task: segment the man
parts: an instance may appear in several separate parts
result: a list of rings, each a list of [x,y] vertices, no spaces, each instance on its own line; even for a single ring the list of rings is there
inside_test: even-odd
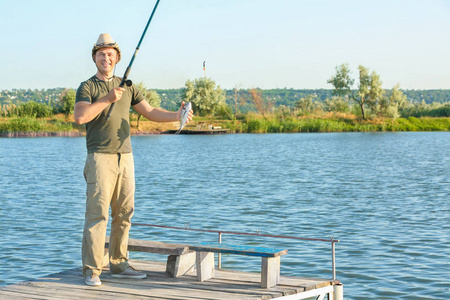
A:
[[[134,192],[135,186],[133,157],[130,136],[129,111],[131,105],[140,114],[152,121],[159,122],[171,122],[179,120],[181,108],[178,112],[171,112],[161,109],[151,107],[134,85],[124,88],[118,87],[122,79],[114,76],[114,68],[121,58],[121,53],[118,46],[109,34],[101,34],[92,50],[92,58],[96,65],[97,69],[96,75],[81,83],[77,91],[74,113],[75,121],[79,124],[86,124],[87,158],[84,171],[84,175],[87,183],[85,220],[82,245],[82,252],[83,272],[86,284],[92,286],[101,285],[100,275],[102,270],[106,232],[110,206],[112,219],[111,227],[109,255],[110,263],[110,270],[113,277],[124,278],[146,278],[146,274],[137,271],[129,265],[127,255],[128,236],[134,209]],[[105,120],[111,103],[116,103],[109,120]],[[190,111],[188,120],[192,119],[192,111]]]

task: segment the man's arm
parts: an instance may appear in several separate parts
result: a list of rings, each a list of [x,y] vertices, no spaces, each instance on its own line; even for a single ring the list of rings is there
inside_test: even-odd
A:
[[[113,89],[105,96],[96,101],[97,102],[91,103],[86,101],[82,101],[75,103],[74,114],[75,122],[79,124],[84,124],[89,122],[93,119],[106,108],[109,104],[117,101],[121,98],[123,93],[126,89],[118,87]]]
[[[152,107],[145,99],[132,107],[136,110],[136,112],[142,115],[146,118],[151,121],[158,122],[170,122],[179,121],[179,116],[180,110],[176,112],[172,112],[164,110],[164,109]]]

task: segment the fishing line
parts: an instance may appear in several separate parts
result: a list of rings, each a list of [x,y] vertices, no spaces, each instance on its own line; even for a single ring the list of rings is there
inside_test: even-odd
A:
[[[131,86],[132,84],[131,80],[127,80],[128,76],[137,53],[149,26],[160,0],[157,0],[153,10],[149,19],[142,35],[137,46],[129,64],[125,71],[124,75],[120,84],[119,87],[123,87],[126,83],[127,86]],[[112,103],[106,117],[107,122],[109,120],[113,109],[115,104],[115,103],[116,102]]]

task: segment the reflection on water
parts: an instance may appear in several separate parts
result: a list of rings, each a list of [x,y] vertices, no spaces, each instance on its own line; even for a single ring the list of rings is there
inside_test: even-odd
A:
[[[228,135],[212,136],[152,136],[132,138],[135,159],[137,185],[135,222],[182,227],[187,223],[194,228],[288,235],[317,238],[335,237],[341,241],[337,246],[337,276],[345,285],[345,299],[443,299],[449,295],[450,261],[450,212],[449,159],[450,133],[367,133]],[[0,284],[5,285],[80,266],[80,245],[84,214],[84,183],[82,173],[86,152],[84,138],[35,138],[31,139],[0,139],[1,196],[0,227],[3,237],[0,241],[0,259],[4,270],[15,270],[0,275]],[[223,242],[250,243],[289,248],[289,254],[282,258],[282,275],[331,278],[331,256],[329,243],[224,235]],[[218,235],[134,226],[130,237],[172,242],[216,241]],[[259,259],[223,255],[223,268],[259,271]],[[132,253],[132,258],[150,258],[140,253]],[[165,261],[161,255],[152,255],[150,259]]]

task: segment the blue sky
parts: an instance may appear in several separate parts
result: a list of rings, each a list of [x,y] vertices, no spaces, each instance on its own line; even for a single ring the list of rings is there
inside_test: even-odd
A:
[[[181,88],[187,80],[203,77],[202,63],[206,60],[206,75],[223,88],[289,88],[300,89],[333,88],[326,82],[335,72],[336,66],[348,62],[356,77],[358,65],[363,65],[380,74],[384,89],[390,89],[398,82],[403,89],[450,89],[450,0],[381,0],[375,1],[285,0],[161,0],[155,15],[135,60],[129,78],[136,83],[142,82],[149,88]],[[122,49],[122,60],[117,67],[116,75],[121,76],[128,65],[150,15],[156,0],[104,1],[0,0],[0,62],[2,77],[0,89],[27,88],[36,89],[60,87],[77,88],[80,82],[95,74],[95,66],[90,57],[92,47],[100,33],[109,32]]]

